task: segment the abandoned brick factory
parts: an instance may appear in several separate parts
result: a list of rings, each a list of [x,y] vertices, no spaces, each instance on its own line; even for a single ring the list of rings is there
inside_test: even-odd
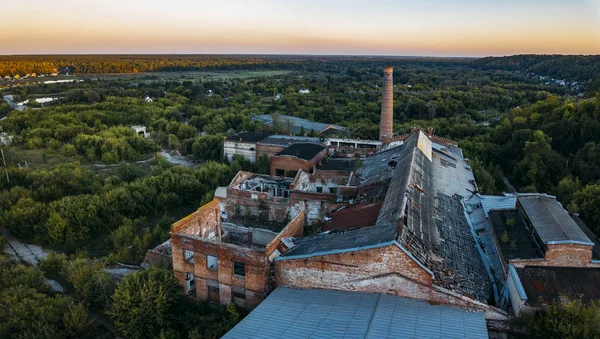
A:
[[[536,309],[569,293],[582,294],[584,301],[600,298],[600,243],[577,216],[571,216],[552,195],[515,193],[495,196],[480,195],[470,164],[456,143],[433,134],[433,130],[415,127],[406,135],[393,135],[393,92],[392,69],[388,67],[384,71],[380,141],[351,139],[348,132],[338,137],[328,133],[315,137],[241,133],[224,140],[225,156],[230,160],[235,154],[253,161],[266,154],[270,159],[270,176],[240,171],[226,187],[218,187],[212,201],[172,225],[171,240],[146,253],[145,265],[163,264],[171,268],[185,292],[199,299],[224,304],[234,303],[251,310],[250,314],[227,334],[225,338],[270,337],[470,337],[481,338],[502,330],[512,315]],[[324,125],[317,130],[342,129],[338,126]]]

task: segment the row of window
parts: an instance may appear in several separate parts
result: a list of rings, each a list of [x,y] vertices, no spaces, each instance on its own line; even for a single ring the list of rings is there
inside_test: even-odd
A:
[[[233,261],[233,273],[238,276],[245,277],[245,263],[241,262]],[[208,255],[206,257],[206,262],[207,268],[214,271],[218,271],[218,259],[216,256]],[[184,257],[185,261],[191,264],[194,264],[194,252],[190,250],[185,250]]]
[[[208,286],[209,298],[209,300],[218,302],[219,300],[219,288],[214,286]],[[237,286],[232,286],[232,293],[233,297],[241,299],[245,299],[246,297],[245,293],[245,289]]]

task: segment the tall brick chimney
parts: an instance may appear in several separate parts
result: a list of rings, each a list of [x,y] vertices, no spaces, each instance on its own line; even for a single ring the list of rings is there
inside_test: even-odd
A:
[[[393,134],[393,67],[389,66],[384,68],[384,75],[383,79],[384,81],[382,97],[381,115],[380,130],[380,140],[383,141],[392,138]]]

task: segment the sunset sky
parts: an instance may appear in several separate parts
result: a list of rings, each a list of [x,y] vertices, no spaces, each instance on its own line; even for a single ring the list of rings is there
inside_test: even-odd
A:
[[[316,54],[403,55],[438,56],[480,56],[531,53],[600,54],[600,0],[504,0],[500,1],[476,0],[431,1],[403,0],[298,0],[294,1],[280,0],[251,1],[155,0],[1,0],[0,5],[0,54],[151,53]]]

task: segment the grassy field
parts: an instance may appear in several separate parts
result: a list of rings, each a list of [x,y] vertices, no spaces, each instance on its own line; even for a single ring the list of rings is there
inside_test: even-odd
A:
[[[43,149],[36,149],[30,150],[26,149],[21,146],[13,146],[9,147],[2,147],[5,155],[6,162],[8,166],[14,165],[15,166],[21,165],[21,167],[44,168],[51,168],[63,163],[70,162],[77,159],[64,158],[64,156],[60,155],[58,151],[50,151]]]
[[[143,81],[149,81],[161,79],[178,80],[190,80],[199,79],[206,80],[213,79],[217,80],[224,79],[247,79],[283,75],[288,74],[292,71],[284,70],[241,70],[237,71],[197,71],[175,72],[154,72],[123,74],[103,74],[99,75],[89,74],[76,74],[68,76],[64,76],[40,78],[30,78],[19,80],[12,82],[0,82],[0,88],[6,88],[31,84],[42,83],[45,81],[68,80],[82,80],[86,79],[97,80],[124,79],[135,79]]]

